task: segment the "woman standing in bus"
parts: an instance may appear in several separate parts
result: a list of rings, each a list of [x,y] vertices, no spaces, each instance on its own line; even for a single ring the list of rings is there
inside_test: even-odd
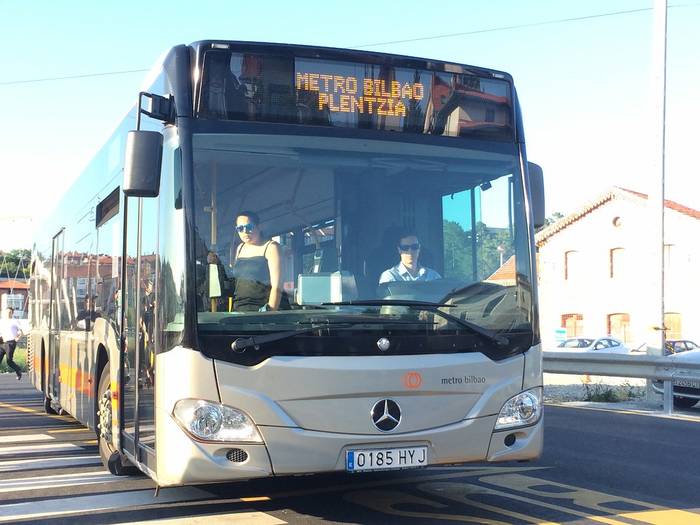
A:
[[[233,275],[234,279],[233,306],[233,311],[265,311],[289,308],[289,303],[281,288],[281,251],[278,243],[271,240],[265,241],[261,230],[259,217],[252,211],[242,211],[236,218],[236,231],[241,241],[237,248],[233,265]]]

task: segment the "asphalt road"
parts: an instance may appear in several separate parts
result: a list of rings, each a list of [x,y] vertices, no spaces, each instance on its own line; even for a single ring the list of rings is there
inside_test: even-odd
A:
[[[257,480],[248,482],[165,489],[155,498],[153,481],[144,477],[113,478],[100,464],[94,434],[67,416],[48,416],[42,413],[40,395],[26,382],[18,383],[11,374],[0,375],[0,522],[63,523],[228,523],[265,524],[350,523],[384,524],[469,523],[494,525],[527,523],[700,524],[700,497],[698,489],[700,466],[700,409],[692,409],[684,419],[585,408],[545,407],[545,453],[539,461],[530,463],[491,464],[355,475],[340,474]]]

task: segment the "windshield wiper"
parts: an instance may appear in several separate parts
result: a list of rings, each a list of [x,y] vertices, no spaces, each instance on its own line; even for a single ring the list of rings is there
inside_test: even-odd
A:
[[[345,327],[350,326],[350,323],[337,323],[333,324],[329,322],[322,323],[314,322],[315,326],[286,331],[247,337],[240,337],[234,340],[231,344],[231,349],[237,353],[243,353],[246,349],[251,348],[257,351],[261,345],[294,337],[295,336],[308,333],[331,326],[338,327]]]
[[[242,353],[247,349],[252,347],[255,351],[259,350],[261,345],[290,338],[318,330],[330,328],[348,328],[359,324],[416,324],[411,321],[393,321],[389,323],[383,320],[369,320],[365,319],[354,321],[333,322],[327,319],[311,319],[308,321],[300,321],[296,324],[301,325],[311,323],[313,326],[298,329],[253,336],[247,337],[240,337],[234,340],[231,344],[231,349],[237,353]]]
[[[400,300],[369,300],[322,303],[325,306],[404,306],[412,308],[421,308],[432,311],[444,319],[449,320],[475,333],[500,346],[507,345],[509,342],[507,338],[492,331],[469,321],[461,319],[457,317],[442,311],[438,308],[447,307],[454,307],[457,305],[449,304],[433,303],[431,302],[407,300],[404,299]]]

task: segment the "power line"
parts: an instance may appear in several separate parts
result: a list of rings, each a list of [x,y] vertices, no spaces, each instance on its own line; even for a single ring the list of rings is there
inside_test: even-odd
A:
[[[354,48],[363,48],[386,45],[438,39],[457,37],[493,32],[506,31],[516,29],[526,28],[557,24],[601,18],[615,16],[639,13],[653,10],[653,6],[647,8],[643,8],[590,15],[545,21],[490,28],[465,32],[438,35],[391,41],[373,43],[354,46]],[[670,6],[667,8],[699,6],[699,3],[692,3],[688,4],[681,4]]]
[[[49,77],[36,79],[32,79],[0,82],[0,85],[10,85],[45,82],[60,80],[64,80],[84,78],[126,74],[147,72],[150,69],[136,69],[134,70],[129,70],[105,72],[77,75],[73,75],[57,77]]]
[[[638,13],[652,11],[654,7],[643,8],[575,17],[499,27],[456,33],[444,34],[406,39],[351,46],[350,49],[358,49],[378,46],[448,38],[495,32],[557,24]],[[150,69],[135,69],[129,70],[104,72],[43,78],[0,82],[0,86],[24,84],[76,79],[147,72]],[[700,5],[700,2],[668,6],[668,9],[682,7],[692,7]]]

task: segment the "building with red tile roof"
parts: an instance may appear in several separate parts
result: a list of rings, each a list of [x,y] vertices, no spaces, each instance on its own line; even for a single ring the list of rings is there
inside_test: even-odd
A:
[[[650,208],[648,195],[630,189],[614,187],[597,198],[582,205],[579,209],[537,233],[541,331],[544,345],[553,345],[558,330],[565,329],[568,336],[581,335],[598,337],[609,334],[625,341],[634,348],[650,340],[654,325],[654,304],[660,304],[650,273],[654,239],[650,232],[656,212]],[[700,242],[700,211],[670,200],[665,200],[664,278],[665,325],[667,338],[685,338],[700,341],[700,301]]]

